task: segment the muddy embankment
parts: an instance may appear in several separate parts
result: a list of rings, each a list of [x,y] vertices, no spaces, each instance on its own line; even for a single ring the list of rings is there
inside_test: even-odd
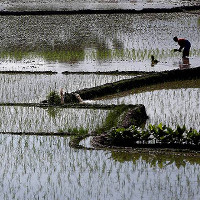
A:
[[[0,71],[0,74],[12,74],[10,75],[15,74],[13,75],[20,74],[40,74],[38,75],[43,74],[48,75],[57,74],[57,72],[49,71]]]
[[[110,9],[104,10],[106,9],[92,10],[88,9],[76,10],[54,10],[56,11],[52,10],[48,11],[49,10],[39,10],[25,11],[27,10],[21,11],[13,11],[1,10],[0,13],[1,16],[12,15],[18,16],[23,15],[67,15],[86,14],[107,14],[128,13],[132,14],[149,13],[164,13],[183,12],[187,12],[191,11],[200,10],[200,6],[178,6],[180,7],[166,8],[145,8],[141,10],[131,9]]]
[[[75,91],[75,93],[78,93],[81,97],[83,99],[93,99],[98,98],[103,96],[125,91],[140,87],[158,84],[167,82],[185,80],[197,79],[200,78],[200,67],[196,67],[198,68],[194,68],[182,70],[177,70],[167,71],[163,72],[147,73],[141,76],[139,76],[132,78],[112,83],[108,83],[103,85],[91,88],[87,88],[82,90]]]

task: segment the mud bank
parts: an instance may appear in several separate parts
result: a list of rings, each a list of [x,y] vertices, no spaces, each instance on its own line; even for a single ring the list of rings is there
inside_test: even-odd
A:
[[[96,104],[85,104],[73,103],[61,105],[50,105],[46,103],[0,103],[0,106],[14,106],[31,107],[36,107],[47,108],[51,107],[62,108],[70,108],[87,109],[102,109],[109,110],[113,109],[117,107],[119,107],[119,105],[113,105],[115,104],[110,105]],[[134,105],[130,104],[131,105],[123,105],[127,108],[134,108],[138,107],[138,105]]]
[[[104,10],[106,9],[92,10],[88,9],[76,10],[72,10],[52,11],[54,10],[46,11],[42,10],[30,11],[25,11],[27,10],[21,11],[6,11],[4,10],[0,11],[0,15],[3,16],[12,15],[16,16],[27,15],[69,15],[88,14],[107,14],[126,13],[131,14],[150,13],[165,13],[182,12],[199,10],[200,8],[200,6],[179,6],[181,7],[165,8],[145,8],[141,10],[131,9],[112,9]]]
[[[200,67],[196,68],[194,68],[182,70],[176,70],[161,72],[154,73],[152,74],[148,74],[141,76],[112,83],[108,83],[103,85],[91,88],[87,88],[82,90],[75,91],[75,93],[78,93],[81,97],[83,99],[91,99],[98,98],[103,96],[117,93],[145,86],[153,85],[161,83],[175,81],[184,80],[188,80],[200,78]]]
[[[43,74],[48,75],[57,74],[57,72],[49,71],[0,71],[0,74]]]
[[[107,71],[103,72],[99,71],[93,72],[88,72],[80,71],[74,72],[66,71],[61,73],[67,75],[72,74],[76,74],[85,75],[89,74],[104,75],[142,75],[149,74],[153,74],[156,72],[152,72],[136,71],[121,71],[115,70],[117,71]]]
[[[189,153],[200,153],[200,149],[199,146],[190,145],[172,144],[164,144],[166,145],[160,144],[136,144],[132,146],[118,146],[110,145],[109,141],[107,141],[107,135],[105,134],[103,134],[99,136],[94,136],[91,142],[91,145],[96,149],[107,149],[124,151],[124,150],[128,152],[141,152],[145,153],[150,152],[163,152],[167,154],[170,154],[174,152],[185,153],[191,152]]]

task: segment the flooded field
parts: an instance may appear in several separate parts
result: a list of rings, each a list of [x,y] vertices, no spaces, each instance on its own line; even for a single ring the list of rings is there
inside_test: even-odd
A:
[[[134,154],[96,150],[76,150],[68,146],[69,141],[69,137],[21,136],[1,135],[0,142],[0,156],[1,160],[0,165],[0,175],[1,179],[0,190],[1,190],[0,197],[5,200],[14,199],[63,199],[76,200],[99,199],[103,200],[112,199],[123,200],[121,199],[134,200],[140,199],[149,200],[172,200],[176,199],[189,200],[195,200],[199,197],[200,169],[199,157],[193,157],[169,155]]]
[[[68,15],[48,16],[0,16],[0,27],[2,30],[0,33],[0,56],[1,60],[0,65],[0,70],[49,70],[61,72],[66,71],[106,71],[117,70],[121,71],[125,70],[142,71],[159,71],[170,70],[180,68],[183,64],[182,56],[180,52],[174,53],[173,49],[178,47],[172,38],[175,36],[187,38],[192,44],[190,55],[186,68],[199,66],[200,56],[200,17],[198,13],[170,13],[148,14],[137,14],[87,15]],[[151,67],[151,55],[154,55],[156,59],[160,61],[157,65]]]
[[[10,106],[0,106],[0,111],[2,119],[0,123],[0,131],[3,132],[24,132],[24,133],[28,132],[37,133],[44,132],[48,133],[49,132],[64,132],[68,133],[70,129],[76,128],[78,129],[82,128],[87,129],[90,131],[95,130],[96,127],[100,126],[105,119],[109,111],[104,110],[90,109],[73,109],[49,108],[45,109],[34,107]]]
[[[54,75],[22,74],[0,74],[0,80],[1,84],[0,91],[0,103],[38,103],[46,98],[50,91],[54,90],[58,91],[62,88],[67,92],[73,92],[81,89],[93,87],[105,84],[105,83],[109,83],[133,77],[134,76],[122,75],[97,75],[93,74],[87,75],[69,74],[69,75],[58,74]]]
[[[149,72],[200,67],[200,11],[174,13],[114,14],[70,15],[0,16],[0,71],[29,71],[33,72],[46,71],[59,72],[55,75],[44,74],[0,73],[0,103],[38,103],[46,98],[47,94],[53,90],[59,91],[62,87],[66,92],[70,92],[130,78],[132,77],[127,75],[70,74],[61,74],[65,71],[74,72],[136,71]],[[169,150],[158,152],[150,149],[145,153],[89,149],[78,149],[70,147],[70,141],[77,135],[67,136],[38,136],[45,132],[63,133],[75,128],[83,128],[90,132],[102,125],[110,110],[82,108],[71,108],[51,107],[45,108],[30,106],[11,106],[0,104],[0,199],[6,200],[15,199],[26,200],[31,199],[108,200],[180,200],[197,200],[200,195],[199,189],[200,183],[200,170],[199,153],[176,153]],[[200,79],[187,81],[180,81],[154,86],[136,89],[124,93],[93,100],[98,104],[144,104],[149,118],[144,126],[161,123],[173,127],[185,124],[188,129],[191,127],[199,130],[200,124]],[[167,8],[185,6],[199,6],[199,0],[186,1],[180,0],[167,1],[163,0],[146,0],[142,1],[132,0],[92,0],[88,1],[78,0],[48,0],[44,1],[34,0],[20,1],[12,0],[1,0],[0,5],[0,11],[59,11],[93,9],[133,9],[140,10],[144,8]],[[187,38],[192,44],[189,59],[183,61],[181,53],[172,51],[178,47],[173,40],[174,36]],[[153,66],[151,62],[151,54],[160,62]],[[21,133],[23,131],[24,135],[12,135],[7,133]],[[25,135],[27,133],[33,133],[33,135]]]

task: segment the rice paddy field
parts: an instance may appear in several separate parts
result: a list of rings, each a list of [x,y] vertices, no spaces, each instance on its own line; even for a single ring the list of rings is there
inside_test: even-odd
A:
[[[114,76],[108,75],[99,75],[91,74],[87,75],[71,74],[68,75],[60,74],[47,75],[43,74],[37,75],[39,74],[11,74],[0,74],[0,79],[1,85],[0,92],[1,96],[0,99],[0,103],[37,103],[45,99],[49,92],[54,90],[58,91],[62,88],[67,92],[72,92],[81,89],[93,87],[105,84],[106,83],[110,83],[124,79],[130,78],[130,75],[118,75]]]
[[[92,132],[104,122],[110,110],[85,108],[37,107],[27,104],[38,103],[46,98],[50,91],[63,89],[67,92],[93,87],[135,77],[131,75],[106,75],[90,73],[86,74],[79,72],[135,71],[148,72],[155,72],[178,69],[200,67],[200,10],[176,13],[111,14],[53,15],[22,15],[18,16],[10,15],[6,16],[0,15],[0,160],[0,199],[6,200],[15,199],[26,200],[33,199],[106,200],[195,200],[199,199],[200,173],[199,154],[194,152],[186,153],[175,153],[170,150],[160,152],[151,150],[141,153],[116,150],[102,150],[83,148],[78,149],[70,146],[71,138],[76,135],[72,132],[70,136],[55,136],[53,133],[67,133],[71,130],[84,128]],[[177,124],[200,130],[200,79],[187,81],[179,81],[140,88],[94,100],[95,104],[111,105],[109,104],[144,104],[149,118],[144,126],[161,123],[174,128]],[[159,0],[129,1],[117,0],[113,1],[51,0],[42,1],[36,0],[18,1],[12,0],[8,1],[2,0],[0,4],[0,11],[27,11],[38,10],[47,11],[51,10],[114,9],[169,8],[184,6],[199,6],[199,0],[186,1],[178,0],[169,1]],[[173,49],[179,47],[173,40],[174,36],[187,38],[192,44],[189,59],[186,64],[179,52],[174,53]],[[160,62],[156,65],[151,66],[151,54]],[[76,72],[76,74],[63,74],[64,71]],[[46,71],[57,72],[52,74],[45,73]],[[50,137],[42,133],[52,133]],[[26,102],[26,106],[18,105]],[[11,102],[13,105],[4,105]]]

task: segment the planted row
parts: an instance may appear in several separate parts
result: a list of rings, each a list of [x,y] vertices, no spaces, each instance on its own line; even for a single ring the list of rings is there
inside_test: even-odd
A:
[[[110,142],[115,145],[124,146],[131,146],[135,144],[167,144],[172,145],[176,144],[181,145],[200,145],[200,130],[198,131],[194,129],[190,128],[189,130],[186,130],[185,124],[182,128],[178,125],[175,129],[170,128],[165,125],[163,126],[161,122],[158,126],[150,124],[147,129],[143,129],[135,126],[133,125],[126,129],[124,128],[115,128],[117,127],[112,128],[108,134],[108,137]]]

